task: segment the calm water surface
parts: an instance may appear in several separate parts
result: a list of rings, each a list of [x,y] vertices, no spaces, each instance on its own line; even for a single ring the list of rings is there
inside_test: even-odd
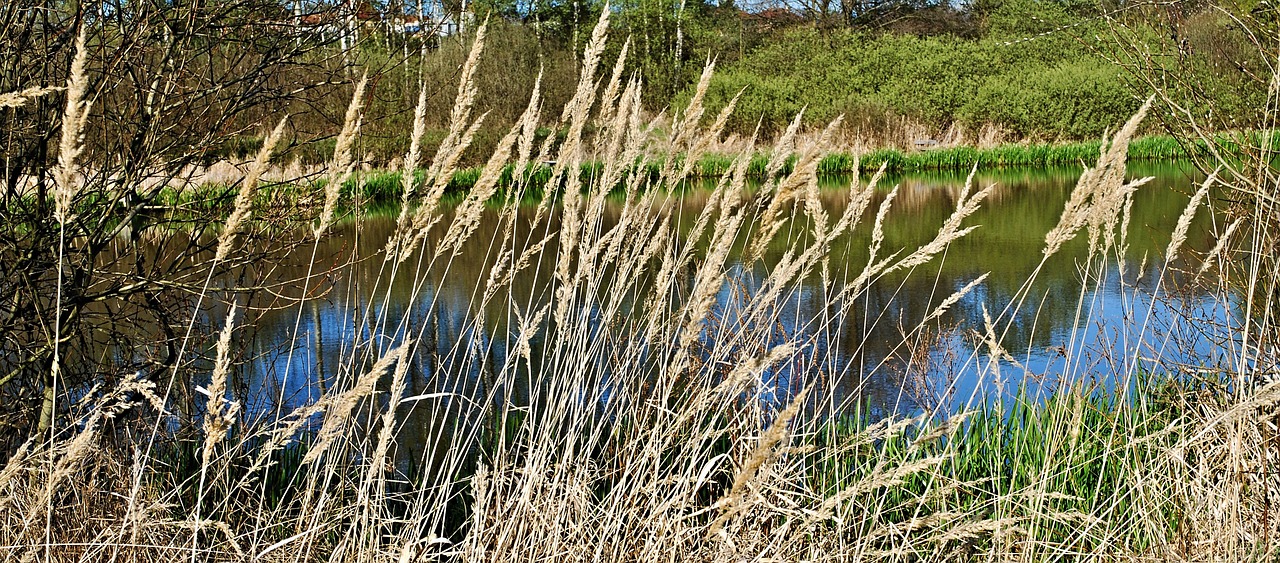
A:
[[[883,412],[911,412],[941,401],[962,402],[979,392],[1051,388],[1064,372],[1111,386],[1128,361],[1209,350],[1198,314],[1213,319],[1220,305],[1206,295],[1188,291],[1165,292],[1165,286],[1178,287],[1176,274],[1165,277],[1159,297],[1153,298],[1170,234],[1199,175],[1187,166],[1133,165],[1130,174],[1157,177],[1139,191],[1133,204],[1123,274],[1113,265],[1082,294],[1084,239],[1083,235],[1046,263],[1019,308],[1010,302],[1040,263],[1045,234],[1056,224],[1080,170],[1064,169],[979,173],[977,183],[998,187],[967,224],[982,225],[924,268],[878,280],[837,327],[814,328],[829,308],[821,284],[809,279],[800,284],[780,317],[780,334],[809,340],[835,376],[835,396]],[[412,276],[401,273],[387,292],[389,276],[380,254],[396,222],[394,216],[369,215],[344,225],[318,252],[327,293],[302,305],[267,314],[257,325],[247,391],[249,411],[263,413],[313,400],[322,393],[335,366],[349,361],[354,342],[382,338],[362,320],[382,313],[424,327],[421,355],[411,371],[410,395],[476,396],[484,389],[484,371],[504,364],[511,355],[512,330],[502,305],[476,311],[476,288],[485,284],[500,235],[494,213],[490,212],[448,271],[428,274],[415,295]],[[952,210],[965,178],[961,175],[938,174],[901,177],[882,182],[870,215],[893,185],[901,186],[885,225],[885,249],[913,248],[930,240]],[[831,271],[854,276],[866,265],[871,216],[831,247]],[[902,346],[904,333],[948,296],[986,272],[990,274],[981,285],[953,306],[917,346]],[[549,252],[516,278],[510,297],[521,304],[544,301],[554,258]],[[984,309],[996,318],[1007,308],[1003,345],[1011,354],[995,372],[976,336],[984,331]],[[671,212],[678,231],[687,232],[710,192],[693,188],[677,198]],[[731,259],[734,282],[748,291],[760,282],[785,249],[780,245],[753,268]],[[770,375],[765,400],[779,400],[804,385],[796,370],[783,367]],[[821,196],[833,216],[848,201],[847,180],[826,182]],[[1187,247],[1203,250],[1213,246],[1206,232],[1212,214],[1202,209],[1192,226]],[[298,278],[307,269],[310,252],[297,252],[278,267]],[[738,291],[726,286],[719,298],[719,313],[731,319]],[[1195,271],[1194,258],[1186,258],[1167,269]],[[621,202],[606,211],[606,223],[617,220]],[[482,361],[465,361],[469,353],[483,353]],[[431,424],[422,423],[418,431],[430,433]],[[527,220],[535,211],[520,210]]]

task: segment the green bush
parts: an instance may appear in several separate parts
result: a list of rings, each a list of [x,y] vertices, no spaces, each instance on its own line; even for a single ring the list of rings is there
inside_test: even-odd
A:
[[[712,80],[707,95],[708,105],[716,110],[745,88],[729,130],[749,134],[759,123],[765,136],[781,131],[802,108],[808,126],[818,126],[842,114],[859,128],[890,128],[882,116],[906,116],[940,130],[954,123],[978,127],[992,122],[1020,136],[1060,140],[1096,138],[1137,109],[1138,102],[1120,76],[1120,69],[1097,56],[1091,49],[1061,31],[1029,40],[993,35],[976,41],[946,36],[924,37],[845,30],[823,33],[810,29],[798,29],[787,33],[726,68]],[[692,94],[692,87],[681,94],[675,105],[684,105]],[[1084,27],[1077,27],[1072,33],[1083,33]]]
[[[970,123],[996,123],[1022,137],[1040,137],[1072,139],[1098,139],[1111,127],[1133,113],[1141,103],[1119,76],[1120,70],[1103,60],[1087,57],[1025,72],[1010,72],[987,78],[959,113],[962,119]]]

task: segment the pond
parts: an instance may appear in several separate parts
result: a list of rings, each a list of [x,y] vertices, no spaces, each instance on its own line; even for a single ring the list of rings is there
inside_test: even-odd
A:
[[[954,174],[911,175],[882,181],[862,222],[831,245],[828,269],[840,275],[825,283],[815,274],[794,283],[771,321],[778,341],[801,341],[820,366],[783,365],[769,371],[759,386],[758,400],[776,405],[812,383],[829,387],[828,399],[839,409],[859,408],[878,413],[903,413],[1051,389],[1066,374],[1106,388],[1122,385],[1152,359],[1202,361],[1197,355],[1211,349],[1203,319],[1222,321],[1226,308],[1210,295],[1186,290],[1181,280],[1198,269],[1197,252],[1183,252],[1175,264],[1162,263],[1176,221],[1202,177],[1188,165],[1131,164],[1130,175],[1156,177],[1135,194],[1121,271],[1116,258],[1102,271],[1086,262],[1084,235],[1041,264],[1045,235],[1057,222],[1081,169],[980,171],[974,183],[997,185],[985,203],[964,224],[979,226],[925,266],[878,278],[848,306],[834,312],[827,297],[866,265],[874,213],[894,185],[899,189],[884,223],[884,252],[928,243],[953,209],[966,177]],[[388,342],[404,334],[415,334],[419,344],[410,373],[404,442],[440,434],[440,423],[498,395],[519,403],[532,395],[547,339],[534,337],[524,379],[495,384],[492,375],[518,359],[518,321],[511,304],[528,313],[550,302],[556,256],[550,251],[531,256],[532,264],[516,274],[508,291],[479,307],[480,295],[503,240],[517,240],[519,249],[544,235],[544,231],[521,232],[538,211],[532,204],[519,209],[514,235],[506,237],[496,209],[488,209],[457,257],[419,276],[420,255],[395,268],[381,256],[396,225],[396,215],[366,214],[341,225],[316,253],[296,252],[279,265],[282,275],[302,279],[313,270],[320,297],[266,314],[257,322],[246,389],[248,413],[277,413],[318,398],[333,382],[334,366],[354,364],[359,342]],[[719,293],[703,340],[714,338],[715,327],[733,325],[743,296],[752,294],[785,253],[784,243],[769,247],[760,261],[743,264],[741,239],[725,264],[730,273]],[[712,191],[693,186],[663,201],[677,236],[686,236]],[[833,217],[847,206],[850,178],[825,179],[819,195]],[[1202,208],[1192,223],[1186,247],[1202,252],[1214,246],[1208,228],[1212,213]],[[948,297],[986,273],[987,277],[937,319],[920,328],[918,323]],[[1005,355],[992,364],[984,317],[993,317]],[[607,202],[602,230],[617,221],[624,203],[621,198]],[[784,236],[804,237],[798,221],[783,229]],[[430,248],[444,235],[439,227],[427,239]],[[806,381],[807,374],[821,372],[822,382]],[[681,273],[691,285],[696,272]],[[595,312],[579,320],[592,324]]]

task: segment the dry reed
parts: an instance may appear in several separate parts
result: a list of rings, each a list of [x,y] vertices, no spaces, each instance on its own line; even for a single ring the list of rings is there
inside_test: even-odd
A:
[[[343,126],[336,140],[333,158],[326,179],[323,209],[314,230],[314,238],[320,239],[333,222],[343,185],[350,176],[354,168],[354,161],[352,149],[362,121],[361,112],[364,101],[364,91],[369,77],[365,73],[356,84],[351,101],[346,111]]]
[[[642,122],[641,81],[623,78],[629,42],[603,84],[596,78],[611,10],[604,9],[590,37],[576,91],[559,119],[567,134],[555,155],[549,143],[534,151],[542,100],[539,82],[522,119],[509,130],[452,216],[442,211],[443,189],[484,116],[474,119],[475,75],[487,28],[479,26],[452,111],[450,130],[420,184],[416,185],[426,88],[420,86],[412,141],[401,172],[405,196],[385,255],[394,265],[371,282],[389,296],[382,304],[346,296],[356,337],[344,344],[331,380],[343,382],[285,416],[238,425],[232,364],[235,305],[215,343],[199,454],[202,479],[166,477],[155,458],[138,460],[138,498],[130,497],[124,523],[81,541],[54,535],[69,559],[110,558],[113,549],[155,560],[186,544],[193,559],[367,560],[857,560],[1056,559],[1106,549],[1146,557],[1220,558],[1274,554],[1249,545],[1276,525],[1262,515],[1275,493],[1266,449],[1280,396],[1275,385],[1186,411],[1165,430],[1139,438],[1124,408],[1102,426],[1085,426],[1093,408],[1081,395],[1052,416],[1035,451],[1000,451],[997,472],[972,478],[958,476],[978,423],[971,414],[928,413],[842,430],[832,368],[839,361],[816,334],[837,331],[883,274],[917,270],[977,227],[966,225],[992,189],[975,189],[972,173],[938,231],[918,247],[886,250],[886,224],[899,190],[886,193],[867,234],[850,235],[872,204],[884,168],[864,186],[854,179],[843,212],[831,214],[816,183],[816,159],[838,122],[797,150],[799,117],[772,148],[764,187],[744,202],[750,154],[738,154],[691,224],[680,224],[664,188],[630,168],[655,140]],[[76,508],[53,499],[69,483],[89,489],[93,448],[107,439],[105,422],[126,410],[136,394],[165,409],[146,381],[133,377],[93,408],[48,452],[57,462],[40,466],[37,442],[19,451],[0,472],[5,547],[34,547],[44,540],[26,532],[46,507],[64,517]],[[1123,127],[1081,182],[1042,251],[1045,259],[1087,227],[1091,262],[1123,245],[1135,182],[1124,182],[1123,150],[1142,113]],[[687,177],[692,157],[719,140],[727,112],[704,127],[702,101],[709,64],[692,102],[675,117],[659,183]],[[492,241],[475,234],[503,166],[514,160],[518,171],[554,155],[553,183],[533,213],[518,213],[519,196],[503,199]],[[322,214],[311,232],[317,242],[332,225],[361,119],[365,79],[358,82],[338,141]],[[1083,512],[1061,485],[1089,454],[1121,465],[1119,491]],[[482,278],[458,315],[428,286],[459,259],[481,262]],[[284,122],[266,140],[223,231],[215,259],[226,259],[250,214],[252,193]],[[1002,363],[1022,370],[985,305],[974,363],[1003,386]],[[868,262],[841,277],[826,261],[836,240],[864,240]],[[583,186],[578,175],[593,110],[600,127],[591,149],[606,162],[597,184]],[[917,319],[920,331],[988,282],[983,273]],[[1205,182],[1178,222],[1167,256],[1176,256],[1211,182]],[[1054,462],[1017,483],[1001,480],[1040,453]],[[1218,542],[1179,553],[1169,527]],[[793,303],[812,293],[827,299],[828,310],[807,319]],[[290,469],[272,472],[300,433],[310,438]],[[405,287],[426,313],[396,312],[392,294]],[[533,271],[549,281],[534,288],[515,288],[518,273]],[[1239,219],[1227,228],[1202,268],[1224,253]],[[427,249],[427,230],[448,218],[443,239]],[[403,280],[395,268],[416,254],[419,265]],[[387,371],[392,372],[387,401],[373,400]],[[412,430],[423,451],[396,446]],[[1106,444],[1105,452],[1080,452],[1085,442]],[[798,219],[811,221],[811,229],[783,229]],[[612,207],[606,200],[618,185],[624,194]],[[495,316],[508,333],[489,331]],[[410,409],[428,419],[402,419]],[[1144,512],[1118,515],[1121,506]]]
[[[208,467],[213,459],[215,451],[226,437],[228,431],[235,422],[240,405],[235,401],[229,401],[226,396],[228,379],[231,371],[231,338],[238,304],[233,303],[227,315],[225,324],[216,344],[216,353],[214,367],[208,388],[204,392],[209,401],[204,420],[204,428],[205,438],[202,450],[202,467]]]
[[[484,117],[472,121],[471,114],[477,94],[475,79],[487,32],[487,21],[476,29],[471,51],[461,69],[458,90],[450,120],[450,127],[425,173],[425,193],[422,200],[413,211],[412,219],[406,222],[413,198],[418,190],[411,187],[417,159],[411,143],[410,157],[406,158],[403,186],[405,191],[396,231],[387,244],[387,259],[395,258],[397,262],[404,262],[427,235],[430,229],[441,220],[440,203],[458,161],[471,142]],[[415,113],[414,143],[420,142],[419,128],[418,111],[425,111],[425,88],[420,92],[418,109]]]
[[[316,434],[314,443],[302,460],[303,465],[318,461],[332,445],[343,436],[346,427],[358,403],[373,392],[377,383],[388,369],[406,361],[406,355],[413,344],[409,340],[383,354],[364,374],[357,379],[352,387],[339,394],[328,397],[324,408],[325,414],[320,430]]]
[[[759,438],[759,442],[738,471],[728,493],[714,505],[720,507],[721,513],[708,529],[708,535],[712,537],[719,535],[726,525],[741,509],[742,495],[747,494],[745,490],[756,477],[762,466],[772,460],[777,454],[775,448],[788,434],[788,426],[804,404],[809,389],[807,388],[794,397],[791,402],[777,417],[770,426]]]
[[[76,54],[73,58],[66,87],[66,104],[63,116],[59,148],[58,165],[55,175],[56,191],[54,219],[63,225],[71,218],[73,202],[79,190],[76,161],[83,148],[82,139],[90,108],[90,102],[84,99],[87,93],[88,81],[86,70],[87,51],[85,46],[87,27],[82,25],[75,41]]]
[[[1208,194],[1210,188],[1216,180],[1218,170],[1210,174],[1195,193],[1178,219],[1165,254],[1166,261],[1173,261],[1186,240],[1188,230],[1196,212]]]
[[[19,91],[6,93],[0,93],[0,109],[5,108],[17,108],[25,106],[28,103],[46,95],[64,90],[64,88],[58,87],[30,87]]]
[[[1146,178],[1127,183],[1123,182],[1128,144],[1151,106],[1153,99],[1149,98],[1134,116],[1121,127],[1113,138],[1103,144],[1100,157],[1095,167],[1086,168],[1071,195],[1057,225],[1046,235],[1043,255],[1047,257],[1056,254],[1064,244],[1075,237],[1081,228],[1089,227],[1090,250],[1094,250],[1103,232],[1110,234],[1124,203],[1132,191],[1150,179]]]
[[[231,211],[225,222],[215,253],[214,264],[224,261],[230,253],[243,224],[251,216],[253,200],[260,179],[267,169],[274,149],[282,137],[287,118],[282,118],[275,128],[267,135],[259,152],[244,179]]]
[[[1227,247],[1233,240],[1233,236],[1235,232],[1243,222],[1243,218],[1238,218],[1230,223],[1219,236],[1215,246],[1206,255],[1198,272],[1202,274],[1211,268],[1216,261],[1220,260],[1221,256]]]

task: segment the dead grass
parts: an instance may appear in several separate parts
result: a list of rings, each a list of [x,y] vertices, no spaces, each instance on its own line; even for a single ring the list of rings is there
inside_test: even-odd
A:
[[[697,154],[722,144],[723,115],[704,125],[697,96],[662,140],[639,111],[640,81],[621,79],[621,59],[606,82],[598,75],[609,11],[605,10],[586,49],[579,87],[559,120],[570,136],[557,147],[532,145],[541,105],[536,86],[524,118],[511,129],[471,192],[453,212],[444,211],[439,194],[482,118],[473,118],[472,61],[485,42],[482,26],[462,78],[449,135],[430,164],[424,185],[409,188],[377,287],[436,305],[423,280],[449,271],[460,250],[496,192],[496,172],[508,162],[556,161],[553,181],[533,214],[517,214],[520,196],[509,196],[496,212],[503,226],[490,251],[501,258],[476,296],[479,312],[498,302],[512,321],[516,355],[496,363],[482,338],[442,344],[430,322],[371,306],[349,319],[365,337],[344,346],[324,397],[267,421],[242,419],[228,383],[234,307],[217,342],[199,453],[191,466],[128,446],[138,438],[110,421],[146,401],[156,417],[170,408],[141,376],[84,398],[55,439],[28,442],[0,471],[0,554],[53,560],[606,561],[877,560],[1270,559],[1280,552],[1276,435],[1280,387],[1238,385],[1255,374],[1273,326],[1225,326],[1223,375],[1238,384],[1186,402],[1160,429],[1148,425],[1166,410],[1118,405],[1099,419],[1080,393],[1043,412],[1045,434],[1012,439],[994,467],[971,467],[982,439],[965,409],[840,428],[837,401],[813,338],[775,330],[799,287],[819,279],[832,314],[810,322],[812,330],[834,330],[884,274],[932,262],[977,226],[968,222],[992,188],[967,183],[936,237],[918,248],[884,248],[882,223],[894,199],[892,191],[873,218],[870,260],[860,272],[833,271],[827,259],[833,239],[863,220],[881,176],[851,185],[848,205],[832,217],[818,200],[815,162],[839,125],[810,140],[788,129],[770,153],[768,184],[744,198],[749,152],[740,152],[687,235],[671,224],[668,186],[687,176],[692,159],[663,161],[657,184],[627,169],[641,154]],[[1143,184],[1124,180],[1124,154],[1142,111],[1109,142],[1096,167],[1085,174],[1044,247],[1046,259],[1083,230],[1091,241],[1085,276],[1113,266],[1116,247],[1124,247],[1131,193]],[[339,208],[335,187],[353,168],[349,147],[360,125],[363,78],[355,89],[313,236],[324,237]],[[1026,376],[1001,339],[1010,322],[998,311],[982,327],[983,349],[968,359],[988,382]],[[439,365],[442,359],[478,380],[473,394],[443,389],[406,397],[411,366]],[[406,453],[398,442],[407,405],[437,404],[450,423],[431,427],[426,451]],[[581,185],[575,173],[586,151],[583,129],[594,119],[602,121],[596,151],[605,158],[606,189]],[[553,267],[552,283],[523,303],[509,290],[514,271]],[[779,403],[762,399],[767,377],[787,366],[810,381]],[[905,344],[925,338],[937,316],[983,281],[981,277],[902,330]],[[1178,373],[1183,366],[1133,358],[1120,366],[1120,374]],[[232,236],[253,216],[247,195],[224,229],[225,253],[235,252]],[[748,277],[764,249],[783,247],[783,259],[758,277]],[[1108,494],[1085,499],[1075,480],[1106,478]],[[1261,248],[1255,244],[1214,249],[1235,261]],[[738,315],[732,322],[721,310],[723,292],[733,292]],[[605,200],[623,198],[621,217],[605,222]],[[268,142],[249,177],[262,176],[273,143]],[[427,468],[411,475],[394,462],[417,458]],[[462,331],[482,332],[479,314],[463,320]],[[84,123],[70,93],[67,124]],[[405,169],[419,159],[417,125]],[[785,158],[799,153],[792,173],[778,176]],[[1117,352],[1121,356],[1148,349],[1139,341]],[[1053,460],[1020,473],[1024,460]],[[555,257],[546,267],[532,257],[547,252]],[[512,395],[522,384],[532,388],[522,401]],[[1102,466],[1097,475],[1072,472]],[[438,222],[447,234],[429,236]]]

